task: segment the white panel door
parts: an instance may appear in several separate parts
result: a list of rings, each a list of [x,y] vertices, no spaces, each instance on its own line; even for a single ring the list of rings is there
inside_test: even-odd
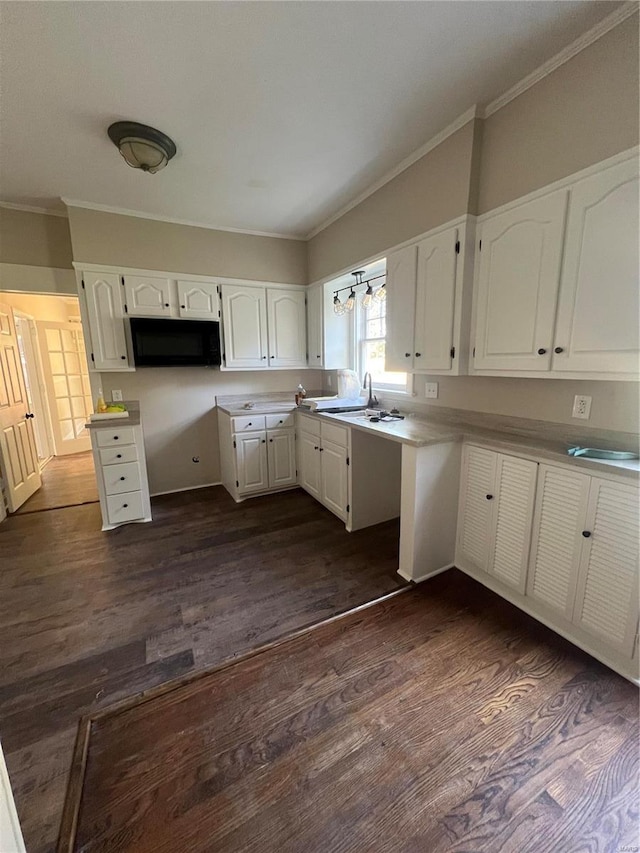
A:
[[[423,240],[418,246],[414,346],[413,366],[417,370],[451,370],[454,327],[454,313],[455,303],[458,229],[453,228]]]
[[[562,255],[564,225],[568,191],[563,189],[544,197],[526,203],[484,221],[479,228],[478,268],[476,286],[475,369],[545,371],[550,369],[555,316]]]
[[[310,288],[307,292],[307,361],[309,367],[323,368],[323,312],[324,308],[323,291],[323,285]]]
[[[600,639],[609,646],[632,658],[638,619],[638,605],[639,545],[640,533],[638,487],[622,485],[593,477],[591,482],[573,617],[574,624]]]
[[[122,370],[130,368],[126,345],[125,326],[122,295],[123,289],[119,275],[111,273],[85,273],[83,278],[91,336],[93,360],[96,369],[104,371]]]
[[[225,363],[226,367],[254,369],[267,367],[267,327],[266,292],[264,288],[229,285],[221,285],[222,297],[222,315],[224,339]]]
[[[12,310],[9,306],[0,303],[0,472],[4,482],[9,511],[14,512],[42,485],[31,413],[28,409],[28,404]]]
[[[49,406],[49,414],[53,432],[55,456],[71,454],[91,450],[90,434],[84,427],[93,408],[82,330],[80,324],[37,321],[40,350]]]
[[[412,369],[414,348],[414,330],[417,264],[417,247],[413,245],[389,254],[387,258],[387,267],[386,288],[387,292],[386,321],[385,370],[405,372]]]
[[[167,279],[153,277],[126,275],[124,279],[125,298],[127,309],[127,313],[131,316],[140,316],[145,317],[154,316],[167,317],[171,316],[170,299],[171,281]]]
[[[178,280],[177,284],[179,312],[180,318],[191,319],[218,320],[220,316],[218,292],[218,286],[213,283]]]
[[[525,592],[538,464],[534,462],[506,455],[499,454],[497,460],[495,494],[494,525],[491,533],[492,547],[489,562],[489,571],[493,576],[522,593]]]
[[[558,612],[568,619],[572,618],[581,548],[581,534],[584,530],[590,482],[590,476],[541,463],[539,470],[528,577],[526,594]]]
[[[347,516],[348,491],[347,454],[347,449],[328,441],[323,441],[320,449],[321,459],[321,500],[323,504],[341,519],[346,520]]]
[[[307,365],[306,350],[306,315],[305,292],[300,290],[290,291],[285,290],[267,289],[269,367],[303,367]]]
[[[297,478],[296,468],[295,435],[294,430],[270,430],[267,434],[268,468],[269,484],[270,488],[282,487],[296,484]]]
[[[257,432],[235,436],[238,479],[238,490],[241,494],[267,490],[269,486],[268,479],[266,440],[266,432]]]
[[[639,220],[638,207],[640,186],[637,157],[578,182],[571,190],[553,362],[553,369],[573,371],[639,373],[639,340],[640,292],[639,267]]]
[[[463,450],[459,505],[456,554],[484,571],[488,570],[491,547],[491,534],[493,529],[494,511],[494,491],[496,476],[497,456],[495,452],[472,446],[466,445]]]
[[[321,457],[318,437],[305,432],[299,432],[297,441],[298,459],[298,484],[316,499],[321,500]]]

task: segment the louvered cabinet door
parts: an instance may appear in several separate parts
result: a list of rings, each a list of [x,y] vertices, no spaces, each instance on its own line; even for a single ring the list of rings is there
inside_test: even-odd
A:
[[[637,488],[594,478],[591,482],[585,528],[583,538],[573,619],[577,626],[602,640],[606,645],[632,658],[638,616],[639,505]]]
[[[582,540],[581,533],[585,525],[590,483],[590,476],[547,465],[541,463],[539,470],[527,588],[527,595],[571,620],[573,611]]]
[[[494,511],[494,489],[498,453],[470,445],[466,445],[463,450],[462,472],[459,505],[456,558],[464,564],[468,562],[485,571],[488,569],[491,546],[491,531],[493,527]]]
[[[494,498],[495,506],[491,536],[492,547],[489,562],[489,572],[496,578],[523,593],[525,589],[531,534],[538,464],[532,461],[506,455],[499,454],[497,460],[495,494]]]

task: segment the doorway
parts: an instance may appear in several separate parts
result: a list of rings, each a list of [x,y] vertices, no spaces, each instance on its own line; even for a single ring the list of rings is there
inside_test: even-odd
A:
[[[73,296],[4,292],[0,293],[0,302],[5,320],[3,347],[0,356],[0,413],[3,434],[0,438],[0,467],[3,471],[5,498],[9,512],[27,513],[98,501],[98,496],[89,434],[84,425],[93,409],[78,298]],[[3,406],[4,398],[13,397],[13,407]],[[9,376],[10,361],[15,375]]]

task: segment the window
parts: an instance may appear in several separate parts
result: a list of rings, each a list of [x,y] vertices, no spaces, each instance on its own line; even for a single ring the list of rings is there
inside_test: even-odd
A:
[[[380,301],[374,298],[368,310],[361,306],[361,293],[359,293],[357,304],[356,331],[356,351],[358,374],[363,377],[366,372],[371,372],[373,386],[378,389],[404,392],[408,390],[409,375],[404,373],[385,371],[386,304],[386,300]]]

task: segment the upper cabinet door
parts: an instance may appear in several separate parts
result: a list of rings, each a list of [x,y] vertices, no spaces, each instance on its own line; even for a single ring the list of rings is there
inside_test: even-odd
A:
[[[205,283],[183,280],[178,280],[177,284],[179,317],[188,319],[218,320],[220,316],[217,285],[213,283]]]
[[[247,368],[254,369],[267,367],[267,327],[266,294],[265,288],[229,285],[221,285],[222,297],[222,312],[225,354],[225,366],[235,368]]]
[[[550,369],[554,325],[562,255],[564,225],[568,191],[563,189],[516,207],[483,222],[479,229],[478,274],[476,284],[476,324],[474,365],[476,369],[531,371],[545,371]]]
[[[572,188],[570,202],[553,362],[554,370],[638,374],[639,338],[639,217],[638,212],[639,182],[637,158],[635,158],[580,181]]]
[[[92,345],[93,359],[95,369],[106,371],[129,369],[129,361],[127,353],[121,283],[119,275],[112,273],[85,273],[84,282]]]
[[[307,292],[307,345],[308,367],[323,368],[323,312],[324,308],[323,299],[323,285],[310,288]]]
[[[422,241],[418,246],[416,296],[415,307],[414,364],[415,370],[451,370],[454,326],[458,229],[452,228]]]
[[[269,367],[305,367],[307,362],[306,355],[306,315],[305,292],[300,290],[267,289]]]
[[[591,481],[587,518],[582,540],[582,549],[573,619],[576,625],[630,658],[633,653],[638,616],[639,539],[640,535],[638,490],[636,486],[627,486],[593,477]]]
[[[414,342],[414,328],[417,262],[417,247],[413,245],[389,254],[387,258],[387,272],[386,287],[387,291],[386,324],[385,367],[387,371],[409,372],[413,366]]]
[[[161,278],[128,275],[124,278],[127,313],[132,316],[164,316],[169,317],[171,313],[170,302],[170,280]]]

